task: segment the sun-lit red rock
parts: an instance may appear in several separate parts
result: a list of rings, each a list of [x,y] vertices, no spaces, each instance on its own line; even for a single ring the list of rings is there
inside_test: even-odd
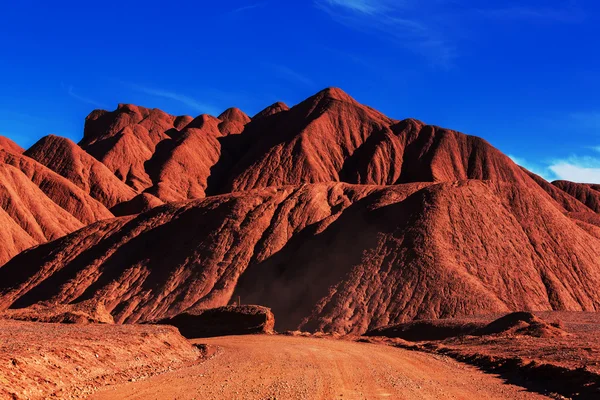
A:
[[[591,211],[588,208],[574,197],[557,186],[545,180],[541,177],[523,168],[522,170],[527,173],[530,177],[560,205],[569,212],[574,213],[587,213]]]
[[[51,238],[55,240],[19,255],[0,268],[0,308],[53,304],[103,303],[117,323],[158,320],[187,312],[224,306],[239,295],[244,302],[272,307],[279,329],[362,333],[371,328],[412,320],[520,310],[596,310],[600,305],[600,223],[593,209],[593,186],[553,185],[517,165],[485,140],[411,119],[397,121],[359,103],[338,88],[328,88],[292,108],[277,103],[251,119],[235,108],[219,116],[175,117],[158,110],[122,104],[113,112],[95,111],[88,117],[81,147],[107,166],[105,170],[70,143],[56,138],[57,146],[39,144],[29,152],[58,170],[64,161],[70,181],[24,155],[0,149],[0,155],[15,190],[4,196],[0,221],[6,221],[7,229],[0,237],[7,245],[4,257]],[[97,181],[104,199],[124,182],[140,194],[115,202],[111,212],[88,194]],[[119,183],[106,176],[111,170]]]
[[[43,138],[26,151],[25,155],[32,158],[69,180],[108,208],[129,200],[136,196],[136,192],[122,182],[105,166],[68,139],[52,135]]]
[[[224,193],[268,186],[292,185],[305,183],[339,181],[351,183],[385,185],[413,182],[438,182],[469,179],[489,179],[533,185],[532,179],[506,156],[482,139],[441,128],[410,119],[399,121],[393,120],[367,106],[361,105],[340,89],[328,88],[287,111],[254,119],[247,126],[241,138],[225,147],[225,151],[234,155],[235,163],[231,168],[228,179],[218,188],[209,188],[210,192]]]
[[[8,138],[3,136],[0,136],[0,149],[3,149],[12,152],[20,154],[24,152],[24,149]]]
[[[593,310],[600,306],[600,267],[600,242],[558,209],[552,200],[536,190],[505,183],[466,181],[434,184],[412,184],[384,187],[334,183],[263,189],[162,206],[138,216],[101,222],[14,258],[0,270],[0,288],[1,307],[27,307],[44,300],[63,304],[87,300],[102,301],[118,322],[145,321],[174,316],[186,310],[223,306],[240,296],[243,302],[271,307],[277,318],[276,329],[363,333],[370,328],[412,320],[527,309]]]
[[[578,183],[566,181],[554,181],[552,184],[576,199],[594,212],[600,214],[600,190],[594,189],[594,185]]]
[[[112,112],[97,110],[91,113],[86,119],[83,139],[79,144],[82,148],[104,164],[121,180],[139,192],[153,184],[146,172],[144,164],[151,158],[158,143],[169,138],[168,130],[181,129],[190,122],[190,118],[185,116],[175,117],[157,109],[152,109],[126,104],[120,104],[116,110]]]
[[[0,266],[20,252],[37,244],[58,238],[84,226],[82,223],[46,196],[43,191],[20,170],[16,167],[9,164],[0,163],[0,227]]]
[[[229,108],[218,117],[222,121],[219,125],[219,130],[226,136],[232,134],[237,134],[242,133],[244,129],[246,124],[251,120],[244,112],[237,108]]]
[[[289,108],[285,103],[281,102],[277,102],[275,103],[256,114],[252,119],[259,119],[273,115],[283,111],[287,111],[290,109]]]
[[[165,202],[201,198],[205,197],[205,191],[208,185],[208,178],[211,174],[212,167],[219,161],[221,153],[221,146],[218,139],[222,135],[219,129],[220,119],[207,115],[201,115],[195,119],[175,138],[163,141],[157,148],[153,157],[148,163],[147,169],[154,183],[148,191]]]
[[[11,165],[19,170],[44,193],[47,197],[82,223],[87,224],[103,219],[112,218],[113,214],[102,204],[65,178],[61,176],[34,160],[23,155],[0,150],[0,164]]]

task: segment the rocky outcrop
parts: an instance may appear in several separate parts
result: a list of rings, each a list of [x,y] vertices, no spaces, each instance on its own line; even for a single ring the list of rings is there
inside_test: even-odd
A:
[[[34,159],[65,178],[76,185],[85,192],[108,208],[130,200],[136,196],[136,192],[122,182],[104,165],[91,156],[70,140],[52,135],[43,138],[26,151],[25,155]]]
[[[187,338],[200,338],[233,335],[258,334],[270,334],[274,332],[275,319],[270,309],[259,306],[245,305],[243,306],[227,306],[218,308],[186,312],[173,317],[157,321],[158,324],[172,325],[178,328],[181,334]]]

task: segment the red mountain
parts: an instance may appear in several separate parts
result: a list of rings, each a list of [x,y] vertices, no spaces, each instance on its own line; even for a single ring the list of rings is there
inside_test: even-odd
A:
[[[554,181],[552,184],[578,200],[587,207],[596,213],[600,213],[600,185],[583,184],[565,181]]]
[[[25,155],[32,158],[69,180],[108,208],[129,200],[136,196],[136,192],[118,179],[106,166],[95,159],[70,140],[56,136],[52,135],[43,138],[26,151]]]
[[[298,329],[361,333],[379,326],[415,319],[448,317],[515,310],[596,310],[600,305],[600,215],[596,206],[597,187],[559,182],[552,184],[518,166],[484,140],[410,119],[397,121],[359,103],[339,89],[326,89],[290,109],[280,102],[249,118],[238,109],[230,109],[219,116],[175,117],[156,110],[121,104],[114,112],[94,111],[87,119],[81,147],[95,158],[88,157],[71,142],[53,137],[44,139],[23,155],[4,152],[23,172],[30,163],[39,171],[23,175],[50,199],[87,227],[20,254],[0,269],[0,308],[20,308],[39,303],[74,304],[85,301],[104,305],[118,322],[150,321],[227,304],[232,298],[273,308],[278,329]],[[84,220],[64,201],[77,195],[107,210],[90,196],[103,200],[120,219],[106,211]],[[15,225],[0,237],[5,243],[26,243],[12,251],[30,246]],[[39,177],[50,176],[60,184],[47,185]],[[35,203],[23,201],[23,209],[39,209]],[[41,160],[62,177],[26,156]]]
[[[21,147],[11,140],[5,137],[1,136],[0,137],[0,149],[3,149],[14,153],[18,153],[19,154],[24,152],[24,151]]]

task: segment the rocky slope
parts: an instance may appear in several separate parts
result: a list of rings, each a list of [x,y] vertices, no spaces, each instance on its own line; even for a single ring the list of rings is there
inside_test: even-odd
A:
[[[0,266],[13,256],[34,245],[58,238],[101,219],[112,218],[113,214],[105,207],[69,181],[28,157],[11,151],[0,149],[0,218],[2,225],[0,232]]]
[[[0,149],[2,149],[13,152],[13,153],[17,153],[19,154],[24,152],[24,149],[8,138],[3,136],[0,136]]]
[[[554,181],[552,184],[573,197],[578,200],[595,213],[600,213],[600,186],[596,185],[584,184],[565,181]]]
[[[519,166],[482,139],[409,119],[398,122],[358,102],[340,90],[329,88],[291,108],[279,102],[250,118],[238,109],[230,109],[219,116],[178,117],[132,105],[121,105],[113,112],[97,110],[88,116],[81,146],[91,157],[71,142],[50,135],[23,154],[0,149],[7,170],[20,177],[15,189],[3,196],[10,200],[19,192],[19,207],[3,206],[7,229],[0,233],[6,258],[32,245],[57,238],[52,242],[21,253],[0,269],[0,309],[29,307],[38,304],[102,303],[118,323],[150,321],[227,305],[232,298],[273,308],[278,329],[361,333],[376,327],[417,319],[437,318],[517,310],[596,310],[600,305],[600,220],[593,186],[546,181]],[[46,203],[34,201],[41,195]]]
[[[43,138],[26,151],[25,155],[34,159],[70,181],[108,208],[132,199],[137,193],[118,179],[106,166],[95,159],[70,140],[52,135]]]
[[[413,184],[385,187],[333,183],[263,189],[162,206],[144,214],[96,223],[82,230],[19,255],[0,269],[0,307],[26,307],[41,301],[68,303],[90,300],[104,303],[117,322],[137,322],[172,316],[185,311],[223,306],[240,295],[242,302],[270,306],[277,317],[276,329],[300,329],[363,333],[370,328],[413,319],[434,318],[523,309],[549,310],[553,309],[594,310],[600,306],[600,297],[596,289],[600,283],[600,242],[559,211],[551,200],[513,185],[479,181],[464,181],[455,183]]]

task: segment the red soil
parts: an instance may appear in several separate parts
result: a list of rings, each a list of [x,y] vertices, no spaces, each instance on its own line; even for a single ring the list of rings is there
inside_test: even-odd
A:
[[[103,325],[81,325],[49,324],[0,320],[0,397],[21,399],[64,398],[85,398],[102,386],[141,379],[197,362],[201,354],[172,327],[165,326]]]
[[[403,337],[407,333],[413,334],[410,341],[421,341],[417,344],[410,344],[399,339],[386,339],[382,341],[402,347],[451,356],[456,359],[476,365],[487,371],[498,373],[510,381],[516,380],[537,390],[542,389],[572,398],[597,398],[600,393],[600,315],[596,313],[566,312],[537,312],[533,315],[528,313],[517,313],[506,316],[494,321],[497,315],[485,315],[457,320],[421,321],[422,333],[427,334],[432,328],[437,329],[441,325],[456,327],[463,327],[462,331],[455,329],[455,334],[433,340],[424,336],[419,340],[417,330],[410,330],[410,325],[385,328],[370,332],[376,337],[379,333],[391,337]],[[368,341],[381,342],[377,337]]]
[[[220,350],[217,355],[203,363],[133,383],[128,383],[105,388],[94,395],[91,399],[154,399],[208,400],[233,399],[261,400],[266,399],[302,399],[319,400],[342,399],[372,399],[383,398],[403,400],[434,399],[541,399],[546,397],[506,383],[501,379],[446,357],[351,341],[265,335],[251,335],[201,339],[194,342],[217,346]]]

